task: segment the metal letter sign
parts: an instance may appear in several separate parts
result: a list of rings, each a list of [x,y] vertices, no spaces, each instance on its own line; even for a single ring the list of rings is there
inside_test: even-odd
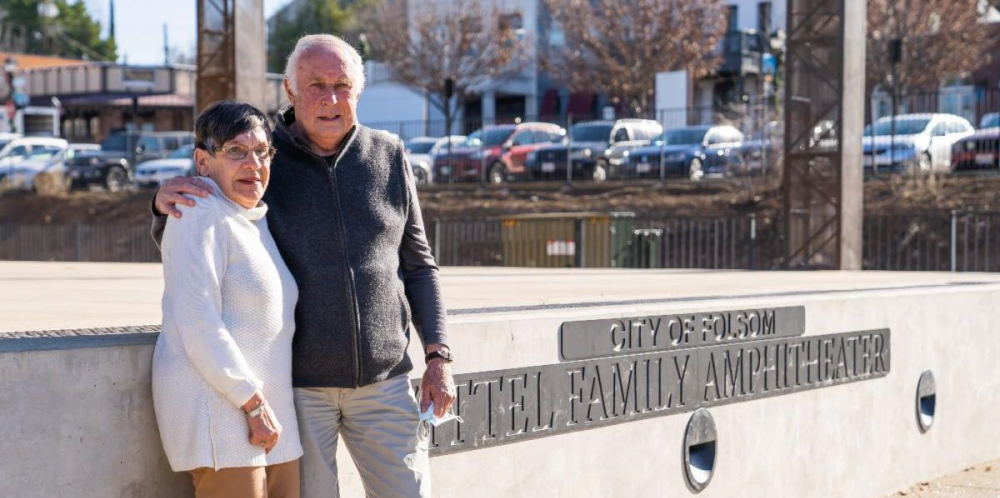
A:
[[[560,351],[563,360],[579,360],[614,355],[679,349],[752,340],[802,335],[804,331],[804,307],[785,308],[685,314],[569,322],[563,324],[560,331]]]
[[[431,455],[438,455],[665,415],[883,377],[890,369],[890,331],[885,329],[804,337],[804,307],[752,310],[667,315],[563,323],[560,332],[562,363],[456,376],[457,398],[453,411],[462,419],[431,429]]]

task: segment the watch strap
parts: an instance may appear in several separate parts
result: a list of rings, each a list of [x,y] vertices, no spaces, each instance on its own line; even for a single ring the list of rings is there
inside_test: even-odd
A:
[[[439,358],[444,360],[449,363],[453,361],[450,351],[444,350],[438,350],[427,354],[425,357],[425,363],[429,363],[431,360]]]
[[[264,401],[255,408],[250,411],[245,413],[247,418],[254,418],[259,416],[263,412],[266,401]]]

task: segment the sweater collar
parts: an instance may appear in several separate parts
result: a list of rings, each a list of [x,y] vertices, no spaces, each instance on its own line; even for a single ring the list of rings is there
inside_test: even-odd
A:
[[[268,209],[267,205],[263,201],[259,201],[257,206],[248,209],[237,203],[226,196],[216,182],[209,177],[201,175],[200,179],[212,187],[213,191],[211,195],[220,199],[227,208],[232,212],[252,222],[257,221],[265,217]]]
[[[288,104],[278,112],[275,122],[274,135],[277,140],[286,141],[307,153],[316,156],[310,147],[309,143],[297,133],[293,130],[292,126],[296,120],[294,107],[290,104]],[[361,125],[357,124],[351,130],[341,143],[337,155],[342,156],[344,151],[349,147],[358,133]]]

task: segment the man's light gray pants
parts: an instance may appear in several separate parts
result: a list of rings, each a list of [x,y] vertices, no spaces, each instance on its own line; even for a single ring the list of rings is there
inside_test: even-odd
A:
[[[430,481],[427,438],[421,436],[418,404],[413,394],[407,375],[402,375],[360,388],[294,388],[294,396],[301,441],[304,452],[301,462],[301,498],[339,498],[336,455],[339,436],[342,435],[362,479],[368,498],[430,498]]]

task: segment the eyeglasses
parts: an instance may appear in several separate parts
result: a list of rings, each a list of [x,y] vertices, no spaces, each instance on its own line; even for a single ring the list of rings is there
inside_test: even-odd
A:
[[[213,153],[221,151],[227,159],[235,161],[241,161],[246,159],[250,153],[250,149],[245,146],[237,144],[219,147],[211,147],[210,144],[203,144],[205,149]],[[276,153],[276,148],[272,146],[261,146],[253,149],[253,153],[261,163],[268,163],[272,160]]]

